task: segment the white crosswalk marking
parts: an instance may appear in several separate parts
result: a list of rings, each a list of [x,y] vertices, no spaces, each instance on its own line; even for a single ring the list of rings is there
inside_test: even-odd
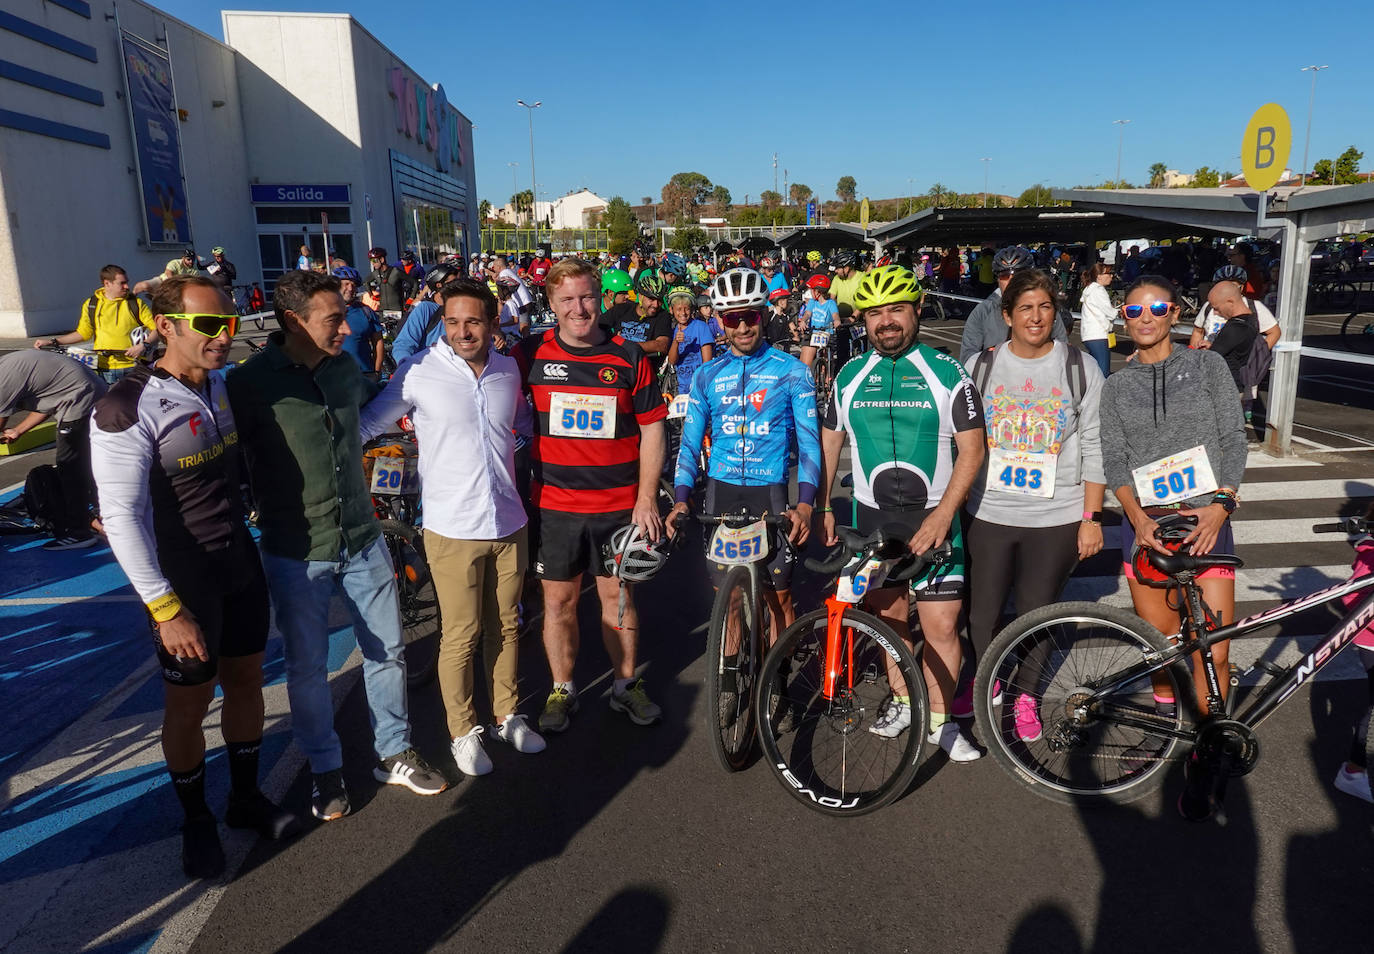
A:
[[[1235,520],[1231,525],[1237,546],[1299,542],[1332,542],[1344,540],[1341,536],[1328,533],[1315,533],[1312,528],[1316,523],[1334,523],[1334,519],[1303,518]],[[1119,526],[1108,526],[1103,529],[1104,549],[1119,549],[1122,533]]]
[[[1275,604],[1281,601],[1293,599],[1347,578],[1351,572],[1348,563],[1326,566],[1311,566],[1253,569],[1248,566],[1238,571],[1236,585],[1236,599],[1238,603],[1253,601]],[[1064,599],[1098,601],[1112,605],[1130,607],[1131,601],[1128,586],[1123,575],[1074,577],[1065,588]]]

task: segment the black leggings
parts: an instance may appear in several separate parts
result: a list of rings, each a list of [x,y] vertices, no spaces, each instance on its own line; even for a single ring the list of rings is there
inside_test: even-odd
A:
[[[969,561],[969,633],[974,659],[967,664],[973,666],[986,651],[998,630],[1007,596],[1014,592],[1016,613],[1021,615],[1057,601],[1078,561],[1077,535],[1079,523],[1044,528],[1025,528],[1001,525],[970,518],[966,526],[965,537]]]

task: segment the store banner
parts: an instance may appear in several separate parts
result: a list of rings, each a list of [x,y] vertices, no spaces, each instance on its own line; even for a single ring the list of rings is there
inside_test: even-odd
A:
[[[147,238],[150,245],[187,245],[192,241],[186,197],[179,137],[179,122],[174,95],[170,59],[165,52],[152,47],[121,30],[122,49],[141,198],[146,220]]]

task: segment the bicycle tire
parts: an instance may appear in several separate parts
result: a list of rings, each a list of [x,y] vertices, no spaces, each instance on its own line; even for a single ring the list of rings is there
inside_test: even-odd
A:
[[[764,756],[784,788],[802,804],[824,814],[839,816],[864,815],[893,801],[908,790],[920,766],[929,715],[925,681],[912,649],[879,617],[847,607],[842,624],[856,636],[852,657],[856,684],[849,700],[827,702],[820,696],[828,613],[824,608],[802,616],[784,632],[766,656],[755,700],[757,735]],[[891,740],[868,731],[891,694],[887,669],[889,659],[897,666],[910,698],[912,727]],[[851,657],[847,652],[839,662],[841,684],[845,684]],[[837,758],[824,751],[831,746],[837,750]]]
[[[1152,735],[1138,727],[1115,724],[1099,708],[1080,722],[1073,706],[1075,691],[1139,661],[1141,653],[1165,651],[1170,641],[1156,629],[1128,610],[1090,602],[1056,603],[1019,617],[997,636],[979,663],[974,685],[975,717],[984,741],[999,765],[1020,783],[1044,798],[1064,804],[1129,803],[1152,793],[1161,785],[1180,740],[1170,736]],[[1176,713],[1171,720],[1155,714],[1151,681],[1147,678],[1132,682],[1111,698],[1113,706],[1169,729],[1183,728],[1185,710],[1191,711],[1192,683],[1187,665],[1181,659],[1163,671],[1173,684]],[[1020,695],[1029,695],[1042,728],[1039,739],[1024,742],[1017,733],[1016,710]],[[1153,739],[1145,760],[1125,753]],[[1004,703],[995,706],[994,689],[1000,688]],[[1038,669],[1026,661],[1039,657],[1045,664]]]
[[[1357,312],[1353,312],[1343,322],[1341,330],[1342,345],[1351,352],[1363,354],[1374,354],[1374,314]]]
[[[441,614],[434,583],[424,552],[422,535],[416,528],[396,520],[380,520],[380,528],[391,557],[395,576],[404,644],[407,684],[411,689],[427,685],[436,676],[442,629]]]
[[[1340,312],[1348,308],[1353,310],[1358,296],[1358,291],[1355,285],[1349,282],[1339,281],[1331,283],[1327,288],[1326,299],[1329,306]]]
[[[754,715],[752,700],[763,657],[764,604],[754,589],[752,576],[747,566],[732,566],[726,575],[716,595],[708,628],[706,654],[707,668],[706,679],[705,722],[713,753],[721,767],[728,772],[737,772],[748,766],[754,751]],[[726,631],[736,607],[742,611],[737,621],[740,628],[739,646],[733,660],[726,657]],[[727,672],[734,674],[734,699],[722,699]],[[734,601],[736,592],[741,593],[738,605]]]
[[[930,295],[926,295],[924,300],[925,302],[922,312],[921,320],[945,320],[948,316],[944,305],[939,298]]]

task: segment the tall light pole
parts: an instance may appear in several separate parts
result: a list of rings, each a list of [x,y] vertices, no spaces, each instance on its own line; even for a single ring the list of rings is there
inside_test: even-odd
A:
[[[987,208],[988,189],[989,177],[989,163],[992,161],[990,157],[983,157],[979,160],[984,164],[985,176],[985,187],[983,191],[983,196],[982,207]]]
[[[914,181],[914,177],[908,177],[908,209],[907,213],[908,215],[912,214],[914,207],[914,189],[913,185]]]
[[[1312,118],[1315,96],[1315,85],[1318,72],[1330,67],[1327,65],[1310,65],[1299,70],[1303,72],[1311,72],[1312,74],[1306,130],[1300,185],[1305,185],[1305,179],[1308,166],[1308,158]]]
[[[514,161],[506,163],[512,170],[513,195],[518,192],[518,185],[516,175],[517,175],[516,170],[518,167],[518,162],[512,162]]]
[[[776,151],[773,155],[772,160],[774,184],[774,193],[777,194],[778,190],[778,154]]]
[[[1121,168],[1122,154],[1124,143],[1124,126],[1132,121],[1125,119],[1119,119],[1112,122],[1119,127],[1119,138],[1115,186],[1120,189],[1121,179]]]
[[[517,100],[517,105],[527,109],[529,118],[529,130],[531,165],[531,217],[534,228],[535,245],[538,245],[539,229],[537,217],[537,188],[535,176],[534,146],[532,117],[533,109],[538,108],[543,104],[540,100],[530,105],[522,100]]]

